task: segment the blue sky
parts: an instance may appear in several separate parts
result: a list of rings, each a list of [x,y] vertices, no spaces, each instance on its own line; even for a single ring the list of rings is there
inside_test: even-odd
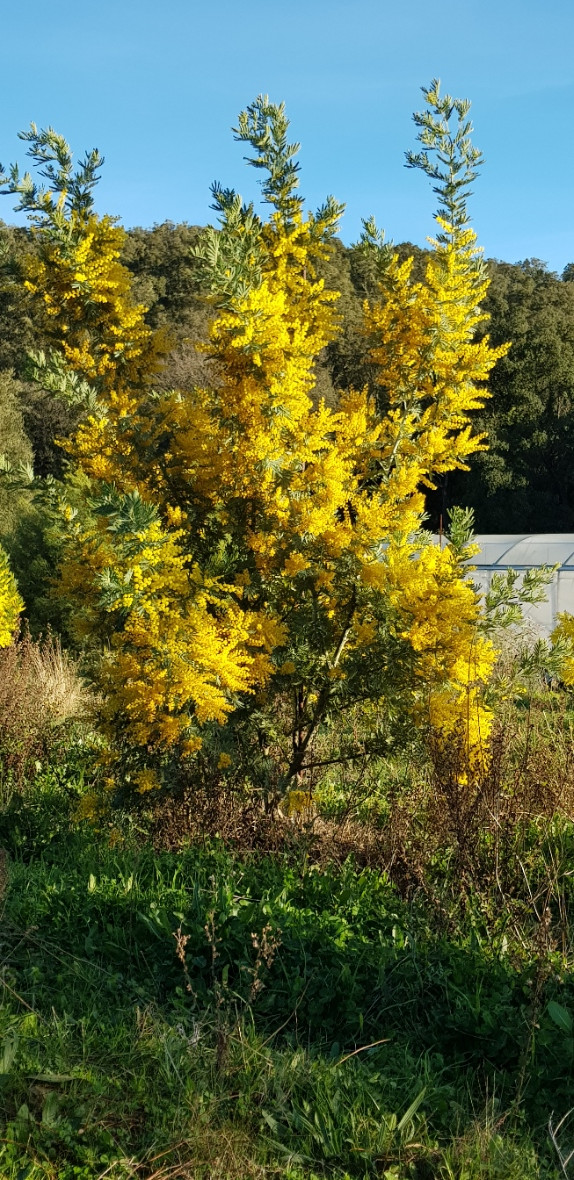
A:
[[[347,203],[341,238],[348,243],[359,235],[361,218],[373,213],[390,238],[422,243],[433,228],[434,198],[426,178],[403,167],[405,150],[415,145],[411,112],[421,106],[420,86],[439,76],[449,93],[471,99],[476,142],[487,158],[472,201],[473,221],[486,254],[510,261],[537,256],[559,271],[574,258],[574,157],[571,146],[574,105],[574,2],[563,0],[460,0],[449,8],[421,0],[264,0],[204,2],[193,0],[103,0],[87,5],[74,0],[30,0],[24,5],[3,5],[0,158],[4,164],[25,158],[16,133],[31,122],[54,126],[67,137],[77,154],[96,145],[106,157],[98,198],[98,210],[117,215],[126,226],[171,220],[205,224],[209,219],[209,183],[216,178],[251,197],[257,190],[255,173],[242,164],[242,146],[234,143],[230,129],[239,111],[261,91],[286,102],[294,139],[301,141],[301,190],[314,208],[330,193]],[[16,221],[6,196],[0,209],[3,220]]]

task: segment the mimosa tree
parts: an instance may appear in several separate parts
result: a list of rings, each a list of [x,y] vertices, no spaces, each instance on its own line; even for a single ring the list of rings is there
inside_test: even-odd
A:
[[[206,231],[199,255],[213,310],[208,346],[218,376],[210,387],[154,393],[153,378],[165,343],[152,334],[131,295],[127,271],[119,264],[122,230],[94,213],[92,193],[100,160],[93,152],[75,174],[66,142],[51,131],[26,133],[49,184],[47,192],[13,169],[8,186],[30,212],[42,249],[27,278],[31,296],[42,304],[54,347],[51,359],[36,358],[39,379],[87,405],[83,419],[68,448],[79,506],[69,514],[69,536],[60,589],[74,601],[76,627],[101,653],[93,665],[109,747],[110,777],[140,791],[184,781],[198,760],[222,774],[240,773],[281,795],[313,765],[316,740],[330,732],[333,756],[352,757],[353,747],[339,740],[347,715],[360,709],[362,750],[374,749],[404,719],[464,737],[470,765],[488,741],[489,715],[481,699],[496,653],[479,626],[479,604],[456,546],[438,547],[424,531],[424,490],[437,474],[462,466],[485,441],[471,432],[470,413],[482,404],[488,373],[502,351],[474,338],[488,281],[467,218],[465,195],[480,160],[471,143],[468,104],[443,97],[433,82],[424,114],[415,116],[424,152],[408,160],[434,177],[441,204],[424,283],[412,282],[410,262],[401,264],[370,221],[361,241],[379,273],[379,298],[365,306],[365,345],[378,368],[380,396],[353,389],[332,410],[313,397],[316,359],[338,330],[335,292],[327,290],[316,269],[329,250],[343,209],[331,198],[314,214],[305,211],[298,189],[297,144],[289,144],[285,110],[261,96],[241,114],[234,136],[254,152],[248,162],[262,171],[267,221],[232,190],[212,188],[220,225]]]

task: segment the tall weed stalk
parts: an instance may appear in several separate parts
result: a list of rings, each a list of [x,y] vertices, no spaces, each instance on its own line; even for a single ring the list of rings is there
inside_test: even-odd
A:
[[[70,723],[88,713],[90,700],[76,663],[68,653],[64,651],[58,638],[51,636],[35,641],[27,633],[0,651],[0,786],[6,803],[11,792],[21,788],[36,762],[41,761],[52,751]]]

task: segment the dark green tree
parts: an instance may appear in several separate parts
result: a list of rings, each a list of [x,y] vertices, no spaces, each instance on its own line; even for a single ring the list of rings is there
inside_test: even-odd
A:
[[[493,343],[513,342],[508,355],[498,362],[490,378],[491,397],[477,423],[488,432],[489,450],[472,458],[470,473],[456,473],[431,503],[436,522],[439,506],[460,503],[474,507],[477,532],[537,532],[574,530],[574,283],[562,280],[536,258],[517,264],[490,262],[491,284],[485,306],[491,317],[489,328]]]

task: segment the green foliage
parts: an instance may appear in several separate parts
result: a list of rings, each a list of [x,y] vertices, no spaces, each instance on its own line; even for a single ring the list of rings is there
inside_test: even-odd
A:
[[[152,328],[168,325],[176,334],[188,323],[189,317],[201,312],[203,303],[192,251],[202,231],[201,227],[167,221],[149,228],[135,227],[126,231],[121,258],[132,274],[135,300],[147,307],[147,318]]]
[[[66,365],[63,357],[57,351],[51,351],[46,355],[43,350],[28,352],[24,362],[23,374],[27,380],[39,386],[44,392],[53,394],[71,407],[79,407],[85,412],[94,412],[97,405],[96,392],[93,386]]]
[[[201,268],[195,252],[202,231],[197,227],[166,222],[149,229],[135,228],[127,231],[121,258],[131,273],[134,299],[146,307],[146,321],[152,329],[163,329],[173,345],[156,380],[158,389],[189,389],[196,385],[204,386],[213,380],[212,363],[206,353],[198,350],[197,345],[206,341],[209,310],[201,281]]]
[[[16,399],[24,433],[25,460],[33,459],[36,474],[42,477],[47,475],[62,476],[64,453],[55,441],[69,435],[77,421],[77,411],[69,398],[67,405],[53,380],[42,383],[40,371],[44,356],[42,349],[45,343],[45,327],[24,286],[24,273],[26,261],[38,248],[29,231],[0,225],[0,404],[0,453],[11,455],[11,447],[4,438],[8,426],[1,416],[7,414]],[[12,379],[9,370],[13,370],[18,380],[12,383],[13,394],[7,390],[6,383]],[[23,458],[21,443],[16,458]]]
[[[573,472],[574,436],[574,284],[562,281],[535,258],[515,265],[501,262],[488,262],[491,283],[484,307],[490,316],[489,334],[495,345],[507,339],[513,343],[509,353],[496,364],[490,379],[491,398],[476,419],[477,428],[488,431],[489,451],[470,459],[471,471],[463,476],[459,473],[448,476],[447,499],[474,505],[478,532],[535,532],[572,530],[574,498]]]
[[[470,509],[464,509],[455,505],[448,513],[448,520],[447,539],[459,559],[467,557],[469,549],[472,545],[474,534],[474,511]]]
[[[7,522],[9,529],[4,539],[4,544],[24,601],[24,617],[27,629],[35,639],[52,631],[61,636],[69,646],[73,646],[70,624],[70,604],[55,590],[66,537],[66,521],[77,516],[78,481],[71,477],[65,482],[55,479],[50,472],[43,478],[41,473],[35,473],[28,464],[11,465],[6,459],[0,457],[0,495],[4,494],[14,508]]]
[[[11,532],[5,539],[5,545],[24,603],[24,616],[34,638],[47,634],[50,630],[63,637],[68,645],[72,645],[70,626],[70,607],[55,591],[55,581],[62,555],[64,536],[61,516],[48,498],[28,505],[20,512]]]
[[[48,223],[55,237],[68,236],[74,217],[84,220],[93,210],[93,192],[98,180],[98,170],[105,161],[96,149],[89,151],[74,172],[72,154],[66,140],[50,127],[40,130],[32,122],[29,131],[19,133],[19,138],[31,145],[27,152],[42,178],[48,181],[48,188],[37,184],[28,172],[21,175],[17,164],[10,166],[7,175],[0,178],[0,184],[6,185],[2,193],[18,195],[19,200],[15,210],[27,212],[32,224],[44,226]]]
[[[253,204],[246,205],[238,194],[216,183],[212,186],[213,208],[219,215],[220,229],[208,226],[193,254],[199,265],[200,281],[212,296],[216,297],[219,306],[231,306],[234,299],[246,295],[251,288],[259,286],[262,278],[264,257],[261,241],[261,221],[254,211]]]
[[[23,285],[22,269],[26,260],[36,249],[29,230],[24,228],[8,226],[0,221],[0,370],[12,370],[20,376],[20,367],[27,350],[39,344],[37,319],[31,306],[28,294]]]
[[[24,789],[14,790],[14,783],[4,778],[0,812],[0,845],[11,854],[26,863],[30,858],[47,853],[51,846],[77,841],[77,825],[74,821],[74,812],[86,787],[86,782],[91,780],[91,766],[95,755],[90,737],[77,727],[74,733],[65,733],[58,743],[56,757],[42,758],[42,751],[38,749],[38,759],[29,770]]]
[[[32,458],[32,449],[24,428],[24,421],[21,403],[21,387],[10,372],[0,372],[0,536],[4,537],[15,525],[19,515],[29,505],[29,498],[19,480],[15,482],[10,478],[14,469],[18,474],[21,467],[29,468]]]
[[[414,121],[419,130],[418,139],[423,147],[423,152],[406,152],[407,166],[420,169],[428,176],[438,182],[433,189],[440,201],[438,215],[454,228],[461,229],[469,224],[467,200],[470,195],[469,186],[475,179],[483,159],[481,151],[474,146],[471,139],[473,127],[468,117],[471,105],[468,100],[453,99],[449,94],[440,95],[440,81],[434,78],[429,88],[422,87],[426,109],[413,115]],[[450,124],[453,114],[457,122],[456,131],[452,131]],[[438,235],[438,240],[446,242],[447,238],[444,233]]]
[[[524,607],[545,601],[547,597],[547,589],[556,571],[556,567],[541,566],[541,567],[518,571],[511,569],[492,575],[489,588],[484,597],[485,623],[487,630],[492,631],[518,625],[524,622]]]
[[[192,1170],[193,1176],[306,1178],[323,1175],[364,1180],[368,1177],[515,1180],[556,1175],[544,1141],[548,1109],[567,1110],[574,1082],[571,1036],[574,996],[571,980],[548,960],[536,1009],[532,1010],[538,951],[509,944],[510,928],[501,916],[488,937],[479,900],[445,932],[443,916],[426,902],[406,903],[378,871],[310,864],[306,856],[242,859],[216,845],[170,854],[152,852],[134,820],[98,831],[72,820],[89,764],[85,748],[70,746],[59,767],[43,769],[24,796],[14,797],[0,817],[0,844],[10,850],[9,887],[4,897],[2,944],[4,997],[0,1010],[0,1111],[9,1133],[0,1148],[2,1172],[9,1177],[28,1164],[31,1177],[99,1176],[105,1171],[120,1180],[126,1159],[142,1164],[153,1155]],[[530,1063],[519,1120],[504,1115],[513,1100],[526,1044]]]
[[[267,174],[262,184],[263,197],[289,222],[302,213],[303,199],[295,194],[299,185],[298,174],[301,166],[295,159],[300,149],[300,143],[289,143],[287,137],[289,121],[285,113],[285,104],[272,104],[267,95],[260,95],[239,115],[238,126],[234,130],[235,138],[252,146],[256,152],[255,157],[246,157],[247,162],[254,167],[264,170]]]

